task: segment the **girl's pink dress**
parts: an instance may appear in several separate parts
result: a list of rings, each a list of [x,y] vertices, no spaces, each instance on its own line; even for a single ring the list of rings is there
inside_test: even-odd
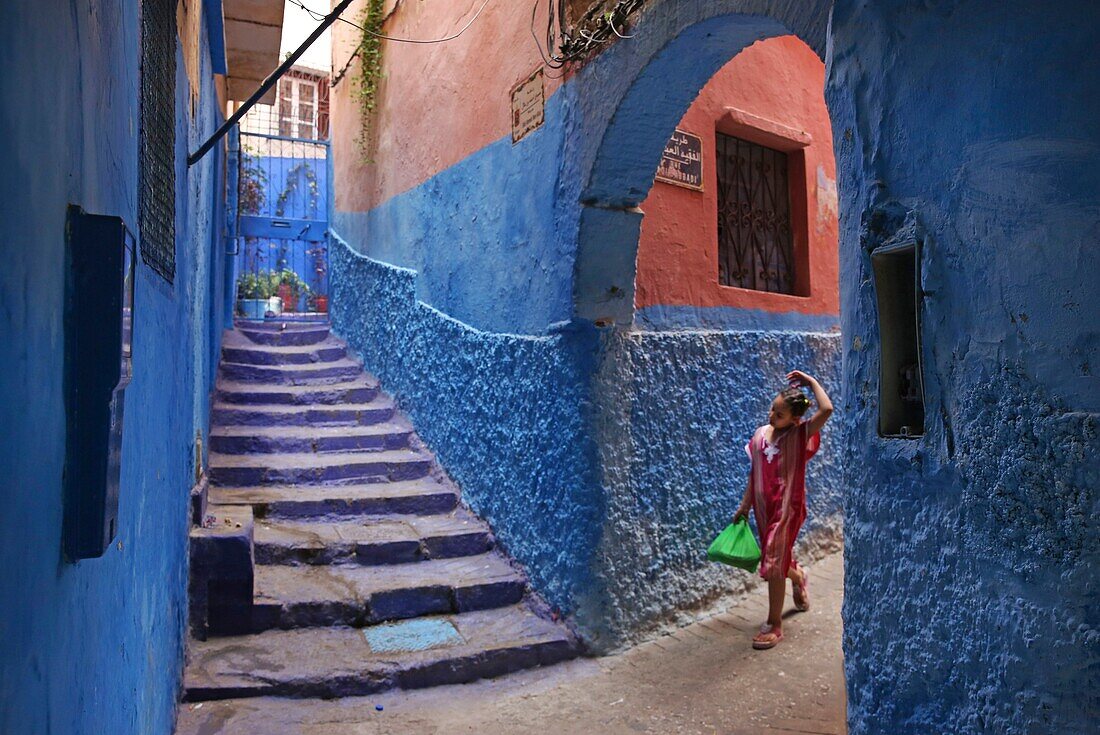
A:
[[[774,444],[766,439],[767,425],[758,428],[746,448],[752,463],[751,476],[753,502],[762,555],[759,573],[765,579],[785,578],[792,565],[798,567],[793,557],[793,545],[806,516],[805,475],[806,463],[820,447],[820,433],[809,437],[807,433],[808,424],[802,422],[773,435]]]

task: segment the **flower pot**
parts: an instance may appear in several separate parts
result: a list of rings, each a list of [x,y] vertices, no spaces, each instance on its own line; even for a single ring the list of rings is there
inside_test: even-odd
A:
[[[296,300],[290,285],[285,283],[280,283],[277,290],[278,296],[282,301],[283,309],[288,312],[296,311]]]
[[[316,308],[317,312],[322,313],[327,313],[328,309],[328,301],[327,296],[319,295],[316,298]]]
[[[240,299],[238,302],[238,309],[244,318],[249,319],[263,319],[267,310],[269,309],[269,300],[265,299]]]
[[[277,296],[272,296],[266,302],[267,307],[266,311],[271,313],[276,316],[280,315],[284,310],[284,304],[281,298]]]

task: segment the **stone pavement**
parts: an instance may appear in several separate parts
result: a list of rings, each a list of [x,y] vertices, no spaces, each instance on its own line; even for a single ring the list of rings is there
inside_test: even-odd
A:
[[[576,661],[476,683],[329,701],[257,698],[180,705],[179,735],[462,735],[608,735],[620,733],[755,735],[805,734],[838,735],[845,733],[845,695],[841,650],[842,554],[836,553],[810,566],[812,609],[806,613],[787,612],[784,642],[771,651],[752,651],[749,639],[766,616],[766,591],[760,587],[730,610],[618,655]]]

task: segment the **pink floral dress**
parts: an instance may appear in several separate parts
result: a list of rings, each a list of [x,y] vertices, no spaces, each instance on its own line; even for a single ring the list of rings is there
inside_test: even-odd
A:
[[[791,566],[798,566],[793,557],[793,545],[806,516],[805,473],[806,463],[817,451],[820,445],[820,434],[807,436],[808,423],[801,422],[782,431],[775,432],[771,442],[765,439],[769,426],[759,427],[746,447],[752,464],[751,473],[753,505],[760,541],[762,555],[759,573],[764,579],[785,578]]]

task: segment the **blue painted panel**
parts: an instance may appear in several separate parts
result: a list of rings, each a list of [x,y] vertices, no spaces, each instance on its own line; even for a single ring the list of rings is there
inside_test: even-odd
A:
[[[327,222],[320,220],[296,219],[253,216],[240,216],[239,221],[240,225],[239,232],[242,237],[253,238],[289,239],[310,242],[320,242],[326,240]]]
[[[224,75],[228,73],[224,27],[223,6],[222,0],[203,0],[204,12],[207,28],[212,73]]]
[[[451,621],[439,619],[417,619],[390,624],[370,626],[362,631],[372,653],[389,653],[422,651],[463,644],[464,640]]]

